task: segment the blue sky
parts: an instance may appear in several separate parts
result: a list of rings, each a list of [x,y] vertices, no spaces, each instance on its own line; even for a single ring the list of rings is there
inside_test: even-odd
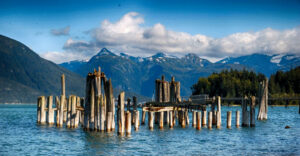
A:
[[[24,43],[42,56],[55,62],[61,62],[76,59],[87,59],[103,47],[107,47],[115,52],[125,52],[132,55],[147,56],[160,51],[180,56],[190,52],[212,59],[217,59],[228,56],[237,56],[255,53],[277,54],[286,53],[300,53],[300,47],[295,46],[300,42],[295,40],[299,37],[300,15],[300,1],[286,0],[280,1],[272,0],[251,1],[245,0],[223,1],[176,1],[127,1],[123,0],[117,1],[98,1],[94,0],[76,1],[67,0],[63,1],[54,0],[50,1],[15,0],[1,1],[0,3],[0,34],[13,38]],[[106,19],[108,24],[102,25]],[[285,35],[291,33],[295,35]],[[143,39],[139,38],[143,34]]]

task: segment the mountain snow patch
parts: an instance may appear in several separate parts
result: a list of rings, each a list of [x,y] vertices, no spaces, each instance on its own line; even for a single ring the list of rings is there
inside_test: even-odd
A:
[[[278,55],[276,55],[271,58],[270,62],[274,63],[278,63],[276,64],[280,63],[281,60],[284,55],[282,54]]]

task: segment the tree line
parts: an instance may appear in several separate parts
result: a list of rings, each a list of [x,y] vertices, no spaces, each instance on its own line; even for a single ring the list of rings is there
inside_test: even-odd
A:
[[[219,73],[214,73],[207,77],[203,77],[199,78],[198,82],[191,87],[193,95],[203,94],[207,94],[210,96],[233,97],[256,96],[260,96],[260,85],[266,78],[266,76],[260,73],[256,73],[252,71],[249,71],[245,69],[241,70],[235,70],[232,69],[228,70],[224,70]],[[278,71],[270,76],[268,90],[269,88],[269,96],[274,97],[285,97],[300,96],[300,66],[297,67],[286,72]]]

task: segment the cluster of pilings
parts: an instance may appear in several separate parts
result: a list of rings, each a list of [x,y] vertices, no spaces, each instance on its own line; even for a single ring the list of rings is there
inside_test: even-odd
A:
[[[108,80],[103,72],[101,72],[101,68],[99,66],[98,71],[94,69],[94,73],[88,73],[86,80],[85,106],[84,109],[84,122],[83,126],[85,130],[98,131],[105,131],[109,132],[115,130],[115,100],[113,94],[113,89],[111,81],[111,79]]]
[[[165,77],[163,75],[161,80],[157,79],[155,82],[155,101],[158,102],[172,102],[176,103],[177,102],[181,102],[180,91],[180,81],[176,82],[174,77],[171,78],[171,82],[165,81]]]
[[[55,97],[55,107],[53,107],[53,96],[47,96],[49,97],[42,96],[38,97],[37,104],[37,123],[40,124],[47,124],[52,125],[56,123],[57,127],[63,127],[63,126],[65,122],[66,127],[69,128],[77,128],[80,123],[83,123],[84,114],[83,109],[84,111],[84,99],[80,97],[73,95],[71,95],[68,97],[65,96],[65,77],[66,76],[62,75],[61,80],[62,90],[62,94],[60,97],[58,96]]]

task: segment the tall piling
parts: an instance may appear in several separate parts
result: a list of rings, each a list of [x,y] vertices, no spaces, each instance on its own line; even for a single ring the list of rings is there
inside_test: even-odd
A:
[[[72,96],[71,102],[72,100],[71,107],[71,119],[70,117],[71,121],[71,127],[74,128],[75,128],[75,124],[76,112],[76,103],[77,97],[76,96]]]
[[[71,128],[71,110],[72,100],[71,102],[72,98],[72,94],[71,97],[70,95],[68,99],[67,102],[68,100],[67,105],[67,119],[66,120],[67,128]]]
[[[59,122],[58,127],[63,127],[64,117],[65,113],[64,115],[64,107],[65,105],[64,104],[66,100],[65,95],[61,95],[60,103],[59,116]]]
[[[60,101],[58,96],[57,95],[55,99],[56,109],[56,124],[59,128],[60,116],[60,109],[61,105],[60,107]]]
[[[217,116],[216,114],[217,118],[217,121],[216,128],[220,129],[221,127],[221,112],[219,111],[217,111]]]
[[[117,115],[118,127],[118,134],[120,135],[124,135],[125,131],[125,117],[124,104],[125,92],[121,92],[119,95],[118,100],[118,111]]]

